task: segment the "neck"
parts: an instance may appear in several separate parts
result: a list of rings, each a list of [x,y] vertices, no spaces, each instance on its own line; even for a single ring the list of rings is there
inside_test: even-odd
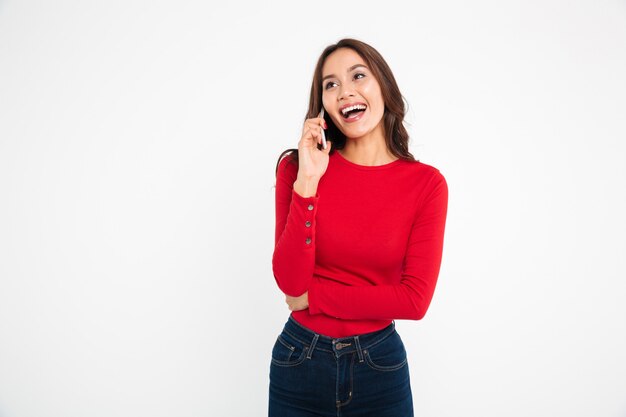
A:
[[[387,147],[384,135],[382,131],[382,127],[380,124],[377,128],[362,137],[346,138],[346,143],[343,149],[339,150],[340,154],[348,160],[357,164],[370,166],[381,165],[394,161],[398,158],[389,151]]]

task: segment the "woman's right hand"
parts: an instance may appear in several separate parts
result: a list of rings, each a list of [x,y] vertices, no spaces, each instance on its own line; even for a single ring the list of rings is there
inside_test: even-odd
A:
[[[329,152],[331,148],[332,142],[327,140],[327,148],[319,150],[316,145],[322,143],[321,129],[327,124],[323,118],[317,117],[305,120],[301,138],[298,144],[298,154],[299,166],[298,177],[304,181],[309,180],[319,180],[323,175],[327,168],[329,160]]]

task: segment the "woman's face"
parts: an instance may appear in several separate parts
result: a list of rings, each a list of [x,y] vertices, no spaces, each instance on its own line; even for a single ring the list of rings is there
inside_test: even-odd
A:
[[[322,100],[324,108],[335,124],[346,137],[351,138],[363,137],[379,127],[384,113],[384,102],[379,84],[363,59],[353,50],[349,48],[339,48],[328,56],[322,68]],[[364,105],[365,111],[351,111],[344,116],[341,109],[345,107],[356,103]]]

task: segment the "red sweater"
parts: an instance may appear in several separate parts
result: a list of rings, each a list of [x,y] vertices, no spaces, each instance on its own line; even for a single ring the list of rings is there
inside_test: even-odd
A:
[[[328,168],[319,182],[316,195],[304,198],[292,189],[299,168],[288,155],[279,162],[276,182],[276,218],[275,241],[272,263],[274,277],[283,294],[299,296],[308,291],[309,308],[291,313],[295,320],[317,333],[337,338],[380,330],[396,319],[420,320],[424,317],[433,296],[441,264],[448,197],[447,181],[437,168],[423,163],[398,160],[380,166],[362,166],[349,161],[336,151],[330,154]]]

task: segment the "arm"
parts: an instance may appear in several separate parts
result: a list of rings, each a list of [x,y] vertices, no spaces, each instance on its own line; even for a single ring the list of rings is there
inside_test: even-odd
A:
[[[290,155],[280,160],[276,182],[276,215],[275,246],[272,259],[272,266],[275,279],[281,291],[287,295],[297,297],[307,291],[312,280],[315,263],[315,233],[317,206],[319,198],[316,181],[300,181],[297,176],[298,172],[297,165],[289,161]]]
[[[442,175],[438,174],[433,180],[434,186],[426,198],[413,223],[404,260],[404,265],[399,285],[389,285],[348,286],[333,282],[322,282],[318,279],[314,280],[308,290],[309,314],[324,314],[343,319],[402,319],[419,320],[424,317],[433,296],[441,264],[448,197],[447,183]]]

